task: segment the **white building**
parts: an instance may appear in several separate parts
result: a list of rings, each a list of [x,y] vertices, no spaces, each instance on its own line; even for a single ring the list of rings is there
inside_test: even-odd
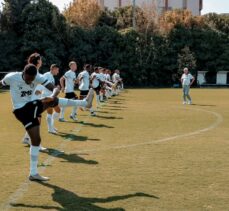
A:
[[[229,83],[229,71],[219,71],[216,73],[205,71],[198,71],[197,78],[197,82],[200,86],[203,85],[228,85]]]
[[[201,13],[203,2],[203,0],[135,0],[137,6],[141,7],[143,5],[152,4],[156,4],[159,12],[175,9],[187,9],[191,11],[193,15],[200,15]],[[127,6],[133,4],[133,0],[98,0],[98,1],[103,8],[106,7],[112,10],[117,7]]]

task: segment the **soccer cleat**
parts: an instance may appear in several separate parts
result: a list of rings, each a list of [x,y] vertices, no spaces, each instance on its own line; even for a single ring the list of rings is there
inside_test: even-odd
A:
[[[79,120],[78,119],[76,115],[70,115],[70,118],[75,121]]]
[[[23,137],[22,143],[24,144],[31,145],[31,141],[29,137],[25,137],[24,139]]]
[[[188,101],[188,105],[191,105],[192,103],[192,101]]]
[[[48,181],[49,179],[49,177],[45,177],[38,174],[34,175],[30,175],[29,178],[30,181]]]
[[[41,152],[45,152],[45,153],[49,152],[48,148],[42,147],[40,144],[39,151]]]
[[[91,112],[91,116],[96,116],[96,114],[93,110],[93,112]]]
[[[184,101],[183,104],[184,105],[187,103]]]
[[[89,92],[86,98],[85,98],[87,102],[87,104],[86,108],[91,108],[92,106],[92,104],[94,96],[94,91],[91,87],[89,91]]]
[[[65,119],[63,118],[59,118],[59,122],[65,122]]]
[[[57,132],[54,128],[50,130],[47,131],[52,134],[57,134]]]

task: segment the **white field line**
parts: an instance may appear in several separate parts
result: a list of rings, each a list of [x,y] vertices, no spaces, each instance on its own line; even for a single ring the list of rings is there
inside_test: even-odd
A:
[[[22,183],[16,191],[10,195],[7,201],[0,206],[0,211],[6,211],[13,207],[11,204],[15,204],[19,199],[23,197],[23,196],[28,190],[29,186],[32,182],[27,179],[24,183]],[[58,147],[58,148],[60,151],[55,151],[48,156],[47,159],[43,162],[44,166],[40,167],[39,168],[39,173],[43,173],[46,169],[46,167],[52,163],[58,155],[60,153],[61,155],[61,152],[65,147],[68,141],[63,141]],[[74,130],[76,133],[80,132],[80,131],[84,125],[83,124],[79,124],[81,125]],[[90,115],[88,115],[86,119],[83,121],[87,121],[89,119]]]
[[[148,141],[149,142],[140,143],[125,145],[114,146],[105,148],[95,149],[91,149],[79,151],[69,152],[70,153],[94,152],[105,151],[109,150],[124,149],[140,146],[153,144],[157,144],[174,140],[179,138],[188,137],[201,134],[202,133],[209,131],[215,128],[222,122],[223,122],[223,118],[219,113],[211,111],[200,109],[194,109],[188,108],[191,110],[201,111],[207,113],[214,115],[216,117],[216,121],[209,126],[205,128],[192,132],[183,134],[161,139]],[[26,182],[22,183],[18,189],[12,194],[10,196],[6,202],[1,205],[0,210],[8,210],[12,208],[11,204],[16,203],[19,199],[23,197],[23,196],[28,190],[29,186],[31,183],[28,179]],[[41,173],[45,171],[46,167],[46,166],[51,164],[55,158],[55,154],[49,156],[48,157],[44,162],[45,166],[41,168],[40,168],[39,172]],[[63,150],[67,142],[63,142],[59,147],[60,150]],[[84,125],[80,124],[79,129],[74,130],[78,132],[79,132]],[[88,115],[88,117],[85,121],[90,117]]]
[[[72,151],[69,153],[76,153],[93,152],[97,152],[111,150],[124,149],[131,148],[139,146],[147,145],[165,143],[163,142],[174,141],[172,140],[183,138],[198,135],[207,132],[216,128],[220,124],[223,122],[223,117],[219,113],[202,109],[190,108],[187,109],[190,110],[194,110],[204,112],[212,115],[216,117],[216,121],[214,122],[209,126],[205,128],[201,129],[191,132],[183,134],[173,136],[165,138],[154,140],[147,141],[142,143],[131,144],[114,146],[101,148],[97,149],[92,149],[77,151]]]

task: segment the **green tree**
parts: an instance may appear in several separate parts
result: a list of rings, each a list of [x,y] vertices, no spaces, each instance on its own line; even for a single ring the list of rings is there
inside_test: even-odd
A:
[[[3,4],[3,9],[1,15],[1,27],[3,30],[16,32],[17,33],[21,26],[21,15],[25,7],[30,4],[30,0],[4,0]]]
[[[188,46],[184,46],[186,47],[181,50],[180,54],[178,54],[178,63],[179,67],[178,72],[180,74],[182,74],[184,67],[187,67],[190,71],[194,71],[196,67],[196,61],[194,53],[190,51],[189,47]]]
[[[47,0],[40,0],[37,2],[35,2],[29,5],[23,10],[22,17],[23,26],[21,29],[22,33],[21,52],[24,59],[30,54],[36,51],[40,53],[44,56],[43,63],[44,68],[48,68],[51,63],[61,63],[65,60],[68,46],[67,38],[68,28],[64,16],[60,14],[59,9]]]

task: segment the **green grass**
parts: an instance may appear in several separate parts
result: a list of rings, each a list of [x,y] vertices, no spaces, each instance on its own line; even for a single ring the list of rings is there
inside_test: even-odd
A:
[[[193,89],[191,93],[195,106],[182,105],[180,89],[137,89],[125,91],[119,96],[113,98],[99,110],[96,117],[90,117],[87,112],[80,112],[78,123],[70,122],[55,124],[60,132],[59,136],[52,135],[47,133],[45,118],[43,118],[41,129],[43,145],[52,149],[49,154],[40,153],[39,168],[43,175],[52,177],[49,182],[42,184],[29,182],[28,187],[17,200],[11,200],[12,204],[11,210],[71,210],[75,211],[87,210],[96,211],[115,210],[126,210],[228,210],[229,204],[228,198],[229,194],[228,184],[229,180],[229,109],[229,91],[225,89]],[[0,94],[1,98],[0,119],[0,159],[1,169],[0,204],[5,204],[21,185],[26,183],[29,170],[29,148],[23,146],[21,142],[24,132],[23,128],[11,112],[11,105],[9,93],[5,92]],[[223,121],[213,129],[210,128],[217,120],[215,113],[222,117]],[[201,133],[187,136],[182,135],[209,128],[209,129]],[[161,143],[160,140],[175,136],[179,137]],[[67,120],[71,109],[67,109],[66,119]]]

